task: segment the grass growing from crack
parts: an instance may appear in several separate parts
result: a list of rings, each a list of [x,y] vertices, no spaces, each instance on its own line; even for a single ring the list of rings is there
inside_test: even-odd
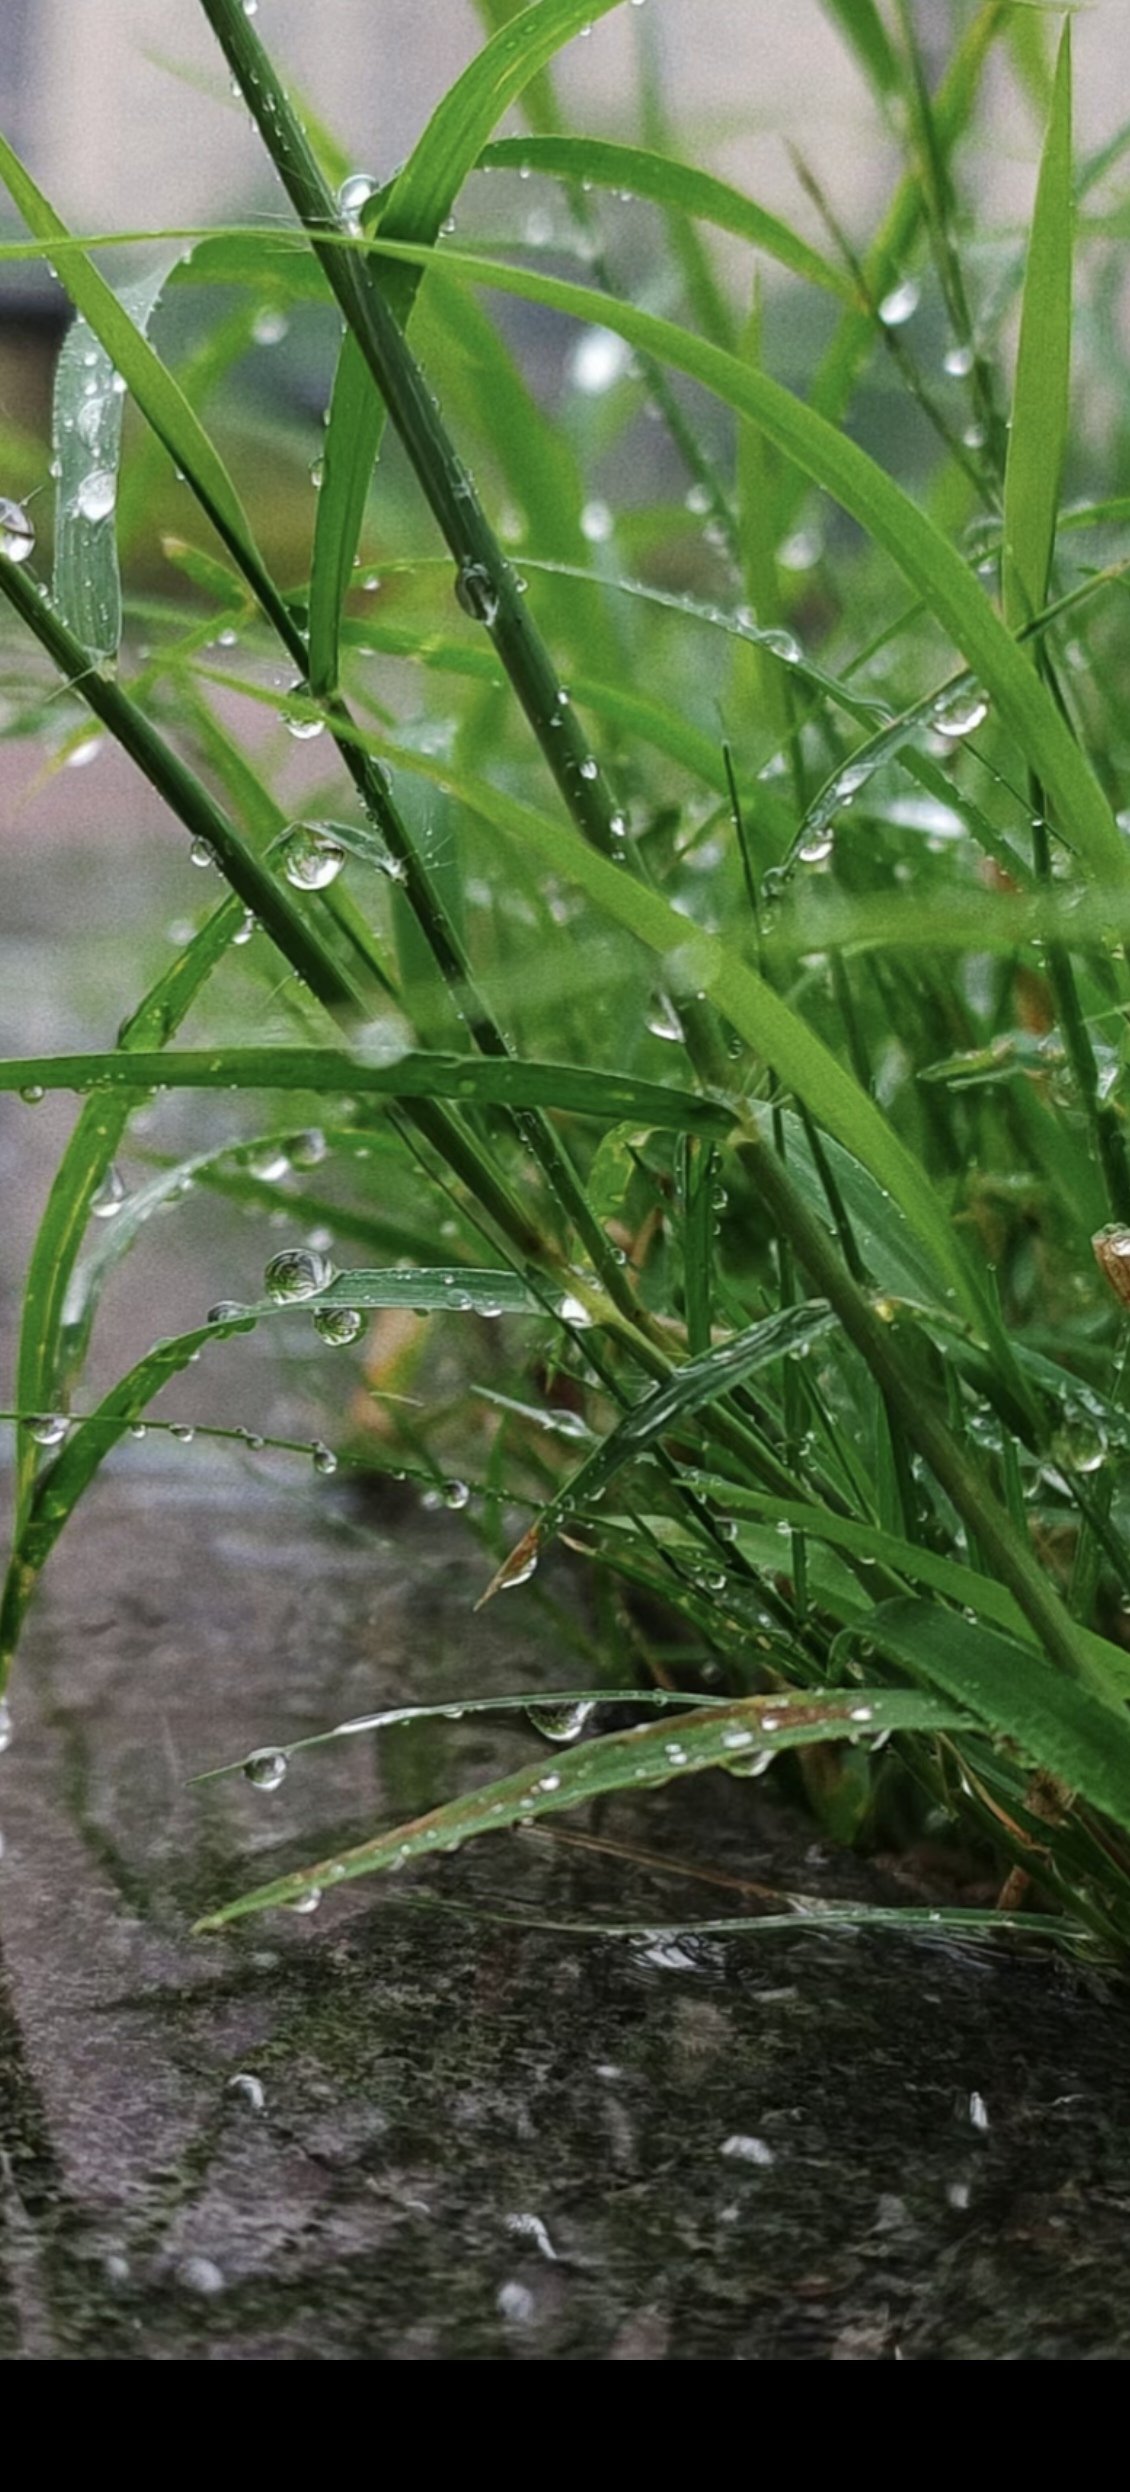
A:
[[[1130,1561],[1119,1297],[1129,1214],[1124,1071],[1130,868],[1118,807],[1124,507],[1077,366],[1093,355],[1117,401],[1118,141],[1080,165],[1073,144],[1070,27],[1053,47],[1000,0],[974,10],[940,79],[927,74],[915,9],[826,8],[906,161],[879,234],[845,238],[814,166],[801,169],[815,231],[801,231],[679,153],[644,12],[638,127],[613,139],[567,130],[556,87],[557,55],[616,0],[482,6],[485,40],[391,185],[347,179],[238,0],[200,1],[282,188],[282,220],[151,238],[151,272],[120,286],[108,237],[75,237],[3,140],[0,173],[25,224],[77,309],[55,398],[56,568],[48,596],[19,510],[7,506],[0,566],[28,727],[93,712],[229,890],[106,1047],[0,1065],[0,1087],[84,1095],[29,1261],[18,1350],[14,1546],[0,1608],[0,1671],[6,1679],[42,1567],[106,1458],[199,1352],[302,1321],[381,1402],[381,1433],[354,1427],[345,1458],[449,1487],[494,1554],[493,1590],[544,1598],[538,1563],[557,1539],[584,1556],[594,1679],[551,1736],[569,1752],[216,1908],[217,1922],[594,1798],[709,1768],[787,1774],[836,1837],[861,1844],[950,1823],[1001,1885],[999,1917],[1123,1947],[1130,1936]],[[259,1295],[151,1346],[94,1401],[84,1387],[103,1286],[190,1184],[294,1222]],[[233,476],[241,358],[332,309],[344,327],[327,413],[314,528],[297,588]],[[974,220],[986,64],[1009,59],[1044,120],[1031,223],[1025,235],[978,236]],[[187,1090],[242,1103],[247,1129],[180,1158],[137,1134],[139,1112]],[[301,819],[285,795],[275,723],[333,758]],[[512,299],[564,361],[558,412],[513,347]],[[601,1689],[624,1697],[623,1641],[659,1721],[601,1730]],[[212,319],[179,366],[159,345],[172,300]],[[465,1354],[454,1394],[433,1343],[461,1326]],[[450,240],[466,191],[491,245]],[[160,519],[168,458],[183,479],[176,531]],[[116,1168],[130,1148],[148,1163],[130,1190]],[[181,594],[154,593],[162,546]],[[147,429],[121,441],[124,394]]]

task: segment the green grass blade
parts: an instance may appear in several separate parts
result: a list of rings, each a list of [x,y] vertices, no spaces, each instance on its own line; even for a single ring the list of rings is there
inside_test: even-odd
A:
[[[1043,685],[958,553],[935,523],[858,445],[780,384],[678,326],[629,304],[597,297],[601,322],[646,354],[687,374],[760,429],[810,480],[829,492],[889,556],[964,657],[1060,810],[1088,867],[1117,885],[1130,882],[1130,857],[1099,784]],[[445,270],[460,270],[468,279],[585,319],[593,316],[594,297],[588,288],[450,250],[442,255]],[[432,255],[421,247],[388,243],[377,237],[372,249],[423,263]]]
[[[214,1930],[248,1914],[294,1902],[314,1889],[329,1890],[348,1880],[428,1858],[477,1837],[579,1805],[616,1790],[655,1788],[691,1772],[739,1767],[760,1753],[800,1748],[825,1741],[856,1741],[908,1729],[933,1734],[969,1726],[960,1706],[911,1691],[862,1688],[854,1692],[754,1698],[600,1738],[482,1788],[327,1861],[270,1882],[224,1906],[197,1925],[199,1930]]]
[[[897,93],[901,84],[899,65],[875,0],[822,0],[826,12],[838,26],[844,39],[856,56],[868,80],[882,100]]]
[[[1055,541],[1056,518],[1067,438],[1071,354],[1073,237],[1071,29],[1069,18],[1062,36],[1029,247],[1022,305],[1017,368],[1005,482],[1002,599],[1005,621],[1014,632],[1030,622],[1046,603]]]
[[[66,1301],[94,1196],[108,1171],[134,1106],[148,1085],[140,1083],[136,1092],[126,1085],[113,1097],[104,1095],[86,1102],[58,1166],[29,1260],[22,1303],[16,1369],[16,1400],[25,1413],[54,1409],[66,1382],[62,1343]],[[159,1048],[172,1035],[226,950],[244,914],[237,901],[224,902],[161,977],[121,1030],[120,1058],[134,1050]],[[16,1462],[16,1532],[22,1527],[39,1452],[30,1438],[20,1437]]]
[[[1130,1830],[1130,1730],[1124,1704],[1105,1704],[1089,1689],[1063,1679],[1029,1650],[984,1627],[921,1601],[882,1605],[867,1622],[867,1640],[917,1679],[926,1679],[986,1724],[995,1736],[1014,1742],[1028,1759],[1091,1802],[1124,1830]]]
[[[395,184],[381,219],[384,230],[401,239],[434,242],[491,131],[570,39],[617,4],[619,0],[542,0],[507,19],[442,99]],[[357,338],[351,333],[343,342],[334,381],[312,560],[310,616],[310,681],[320,692],[334,689],[338,681],[340,620],[351,580],[369,486],[384,429],[385,413]],[[389,288],[390,304],[402,325],[409,319],[420,279],[406,268]]]
[[[681,1365],[666,1385],[653,1387],[600,1444],[545,1509],[519,1545],[523,1554],[546,1546],[575,1507],[597,1501],[620,1471],[691,1417],[762,1370],[785,1359],[805,1354],[812,1343],[832,1328],[836,1320],[831,1309],[819,1301],[788,1308]],[[511,1560],[505,1561],[491,1590],[511,1580]]]
[[[53,403],[52,442],[56,477],[53,597],[57,610],[88,654],[96,659],[115,660],[121,639],[122,607],[115,513],[122,434],[123,394],[110,359],[81,313],[71,325],[58,358]],[[128,316],[144,334],[162,289],[163,275],[159,273],[121,291],[118,299]]]
[[[487,145],[478,159],[480,169],[513,169],[580,182],[645,199],[709,223],[740,238],[796,276],[854,304],[857,292],[848,276],[778,218],[722,179],[648,148],[585,137],[555,136],[505,139]]]
[[[340,1096],[445,1099],[467,1108],[496,1105],[526,1109],[537,1106],[606,1121],[630,1121],[634,1128],[694,1132],[723,1139],[732,1131],[738,1111],[673,1088],[586,1068],[524,1060],[407,1052],[383,1063],[325,1048],[268,1046],[259,1048],[220,1047],[197,1052],[98,1052],[0,1061],[0,1092],[33,1088],[109,1092],[147,1087],[269,1091],[290,1090]]]

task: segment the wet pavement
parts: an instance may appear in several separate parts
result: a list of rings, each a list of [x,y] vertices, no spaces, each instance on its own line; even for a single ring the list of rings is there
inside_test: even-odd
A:
[[[382,1704],[565,1683],[535,1601],[473,1619],[483,1561],[454,1517],[364,1515],[338,1484],[253,1476],[198,1444],[158,1460],[149,1445],[125,1450],[72,1527],[49,1572],[15,1691],[15,1739],[0,1763],[0,2354],[8,2359],[557,2360],[1095,2359],[1130,2356],[1130,2002],[1122,1988],[1048,1958],[886,1935],[582,1938],[512,1921],[617,1915],[652,1925],[741,1908],[741,1894],[688,1873],[890,1896],[860,1865],[824,1859],[770,1787],[711,1777],[561,1822],[683,1866],[662,1869],[532,1832],[486,1839],[415,1879],[339,1890],[312,1918],[277,1912],[207,1942],[189,1935],[193,1916],[246,1884],[523,1760],[535,1736],[523,1721],[414,1726],[309,1752],[272,1794],[235,1779],[190,1787],[192,1773]]]

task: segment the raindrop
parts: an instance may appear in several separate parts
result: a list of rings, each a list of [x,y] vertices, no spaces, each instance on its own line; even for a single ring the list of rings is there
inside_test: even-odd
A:
[[[526,1718],[531,1728],[549,1742],[562,1746],[574,1744],[582,1735],[595,1708],[594,1700],[580,1700],[569,1703],[561,1704],[544,1703],[526,1708]]]
[[[719,2151],[722,2157],[766,2169],[776,2161],[773,2149],[761,2138],[740,2133],[729,2136],[720,2147]]]
[[[34,1417],[27,1423],[31,1437],[38,1444],[44,1447],[53,1447],[59,1445],[67,1434],[69,1422],[66,1416],[56,1413]]]
[[[286,1152],[279,1145],[267,1144],[249,1152],[245,1162],[248,1173],[264,1183],[275,1183],[289,1172],[290,1163]]]
[[[191,864],[201,870],[214,867],[216,863],[215,853],[210,843],[201,836],[192,841],[189,853]]]
[[[194,1442],[195,1432],[194,1426],[184,1423],[179,1423],[172,1426],[169,1431],[170,1435],[175,1441],[186,1444]]]
[[[585,330],[573,348],[569,362],[569,376],[573,386],[584,395],[600,396],[626,375],[631,361],[630,347],[615,332],[595,325]]]
[[[364,1327],[364,1317],[357,1309],[328,1307],[316,1311],[313,1317],[314,1330],[322,1341],[329,1346],[347,1346],[357,1340]]]
[[[235,2096],[252,2112],[260,2113],[264,2110],[266,2098],[263,2083],[252,2073],[240,2072],[228,2080],[226,2091]]]
[[[943,361],[944,372],[951,378],[960,379],[968,377],[973,370],[975,358],[972,346],[968,344],[960,344],[952,347],[946,352]]]
[[[968,2116],[970,2123],[977,2131],[984,2133],[988,2131],[990,2123],[987,2107],[981,2094],[977,2091],[972,2091],[969,2097],[968,2106]]]
[[[336,1454],[321,1440],[312,1440],[311,1449],[314,1472],[320,1476],[330,1477],[337,1473],[338,1461]]]
[[[316,824],[296,826],[283,845],[282,854],[285,876],[293,887],[304,890],[323,890],[335,881],[345,862],[345,851],[340,842]]]
[[[458,1512],[466,1509],[471,1499],[471,1490],[467,1483],[459,1479],[450,1479],[443,1486],[443,1502],[448,1510]]]
[[[288,1758],[284,1751],[270,1748],[264,1748],[255,1752],[246,1759],[243,1768],[245,1778],[257,1790],[272,1792],[281,1785],[288,1771]]]
[[[975,732],[983,723],[988,713],[988,699],[979,687],[967,685],[955,693],[942,696],[934,705],[931,715],[931,722],[935,732],[947,740],[958,741]]]
[[[43,1085],[32,1083],[21,1086],[20,1097],[25,1104],[34,1105],[40,1104],[46,1095]]]
[[[0,1697],[0,1754],[4,1753],[11,1745],[12,1735],[12,1718],[10,1708],[6,1700]]]
[[[374,194],[377,186],[372,177],[364,173],[356,172],[346,178],[340,186],[337,197],[339,211],[354,233],[361,230],[360,223],[363,210]]]
[[[80,481],[76,495],[76,508],[81,516],[91,523],[99,523],[108,519],[114,510],[117,496],[117,481],[115,473],[108,469],[95,469]]]
[[[496,622],[500,602],[497,588],[488,569],[480,563],[466,562],[460,565],[455,582],[456,600],[462,611],[475,621],[489,628]]]
[[[291,1138],[288,1146],[289,1154],[293,1166],[297,1169],[308,1169],[318,1165],[326,1158],[327,1146],[324,1133],[319,1129],[309,1129]]]
[[[270,347],[282,342],[288,334],[289,322],[284,313],[272,307],[266,307],[256,316],[252,329],[252,336],[255,343],[262,347]]]
[[[298,1302],[318,1294],[329,1287],[334,1278],[334,1267],[327,1256],[313,1248],[292,1248],[280,1252],[269,1261],[264,1273],[264,1285],[270,1297],[280,1304]]]
[[[883,326],[889,329],[901,327],[911,319],[918,307],[920,296],[918,285],[911,278],[902,282],[884,296],[878,305],[878,317]]]
[[[592,544],[602,544],[608,541],[613,532],[614,521],[612,512],[608,504],[601,500],[592,500],[585,504],[581,513],[581,531],[586,541]]]
[[[223,1300],[215,1303],[208,1309],[205,1320],[208,1325],[220,1324],[242,1317],[246,1314],[246,1308],[241,1302]]]
[[[593,1319],[586,1307],[574,1295],[566,1294],[560,1301],[557,1308],[559,1319],[579,1329],[583,1329],[591,1326]]]
[[[12,562],[18,565],[27,560],[33,551],[36,542],[34,525],[23,507],[11,499],[0,498],[0,551]]]
[[[798,846],[797,855],[800,862],[811,865],[825,864],[834,852],[834,831],[830,825],[812,833]]]
[[[534,2297],[526,2286],[515,2280],[504,2282],[497,2295],[497,2307],[500,2315],[504,2320],[519,2326],[526,2325],[533,2319],[536,2307]]]
[[[283,711],[283,722],[292,739],[300,741],[312,740],[324,733],[324,721],[319,718],[312,718]]]
[[[252,911],[245,911],[239,925],[234,932],[231,939],[234,946],[243,947],[250,941],[256,929],[256,920]]]
[[[294,1898],[288,1908],[297,1915],[308,1915],[316,1912],[322,1900],[322,1890],[315,1885]]]
[[[225,2279],[222,2271],[215,2262],[205,2256],[193,2256],[182,2261],[176,2271],[177,2281],[183,2289],[201,2297],[212,2297],[221,2293],[225,2286]]]
[[[106,1172],[101,1184],[91,1199],[90,1210],[93,1216],[100,1219],[112,1218],[120,1209],[126,1198],[126,1185],[116,1166],[111,1165]]]

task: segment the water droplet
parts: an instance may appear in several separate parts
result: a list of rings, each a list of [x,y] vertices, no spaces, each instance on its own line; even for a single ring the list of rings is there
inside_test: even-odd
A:
[[[252,336],[255,343],[262,347],[271,347],[281,342],[288,335],[289,321],[282,311],[272,307],[265,307],[256,317],[252,329]]]
[[[499,609],[498,591],[489,571],[484,565],[476,563],[462,563],[457,573],[455,583],[456,600],[462,611],[474,620],[489,628],[496,620]]]
[[[327,1307],[317,1310],[313,1317],[314,1329],[321,1340],[329,1346],[347,1346],[357,1340],[364,1328],[364,1318],[360,1311],[348,1308]]]
[[[316,824],[299,824],[288,836],[281,851],[286,879],[296,888],[306,890],[324,890],[335,881],[345,862],[345,850],[336,838]]]
[[[44,1447],[53,1447],[59,1445],[67,1435],[69,1422],[65,1415],[57,1413],[37,1416],[27,1422],[30,1435],[35,1442]]]
[[[282,1783],[288,1771],[288,1758],[285,1752],[277,1749],[266,1748],[253,1752],[245,1761],[243,1768],[244,1776],[255,1789],[270,1792],[276,1790]]]
[[[298,1302],[318,1294],[329,1287],[334,1278],[334,1267],[327,1256],[311,1248],[293,1248],[282,1251],[269,1261],[264,1274],[264,1285],[270,1297],[280,1304]]]
[[[193,1443],[196,1431],[193,1425],[185,1423],[177,1423],[170,1428],[169,1433],[173,1440],[186,1444]]]
[[[202,837],[196,837],[191,843],[189,853],[190,861],[194,867],[202,870],[216,867],[216,854],[210,843]]]
[[[935,704],[931,713],[931,723],[935,732],[947,740],[958,741],[970,735],[983,724],[989,709],[988,699],[979,687],[966,685],[953,694],[942,696]]]
[[[572,1294],[565,1294],[557,1306],[557,1313],[560,1319],[578,1329],[590,1328],[594,1319],[581,1301]]]
[[[355,172],[345,179],[338,190],[337,201],[339,211],[353,232],[360,232],[363,210],[373,196],[378,186],[371,176],[362,172]]]
[[[982,2095],[977,2091],[970,2092],[968,2103],[968,2117],[971,2125],[981,2133],[987,2132],[990,2126],[988,2110]]]
[[[12,562],[18,565],[27,560],[35,548],[35,529],[30,517],[23,507],[11,499],[0,498],[0,551]]]
[[[36,1083],[31,1083],[21,1086],[20,1097],[25,1104],[37,1105],[42,1102],[45,1096],[44,1086]]]
[[[214,2297],[225,2289],[225,2279],[222,2271],[215,2262],[205,2256],[192,2256],[182,2261],[176,2271],[177,2282],[185,2290],[201,2297]]]
[[[104,748],[106,739],[96,731],[81,735],[65,755],[65,767],[72,769],[85,767],[93,761]]]
[[[239,2072],[228,2079],[226,2091],[236,2097],[249,2111],[258,2114],[264,2110],[266,2099],[264,2086],[258,2077],[248,2072]]]
[[[579,766],[579,774],[582,780],[590,783],[595,781],[599,775],[599,765],[593,756],[588,755],[581,762]]]
[[[502,2284],[497,2296],[497,2306],[500,2316],[509,2323],[518,2326],[528,2325],[535,2315],[536,2306],[534,2296],[526,2286],[514,2279]]]
[[[114,471],[107,469],[95,469],[82,479],[76,492],[76,507],[81,516],[91,523],[99,523],[108,519],[114,510],[117,496],[117,479]]]
[[[471,1491],[467,1483],[458,1479],[450,1479],[443,1485],[443,1504],[451,1511],[464,1511],[470,1503]]]
[[[308,1915],[316,1912],[322,1900],[322,1890],[315,1886],[307,1889],[291,1901],[289,1908],[293,1913],[300,1915]]]
[[[302,741],[313,740],[324,732],[324,720],[284,711],[283,722],[289,735],[295,740]]]
[[[322,1440],[314,1439],[311,1445],[311,1450],[314,1470],[319,1476],[332,1477],[338,1470],[338,1457]]]
[[[327,1155],[327,1146],[324,1133],[319,1129],[312,1128],[292,1137],[288,1144],[289,1158],[296,1169],[313,1168],[321,1163]]]
[[[919,287],[913,279],[905,279],[883,297],[878,306],[878,318],[885,328],[899,328],[910,320],[918,308],[920,297]]]
[[[289,1172],[290,1162],[286,1152],[279,1144],[266,1144],[248,1152],[245,1163],[248,1173],[262,1182],[275,1183]]]
[[[101,1219],[111,1218],[120,1210],[126,1198],[127,1190],[123,1179],[116,1166],[111,1165],[106,1172],[101,1184],[91,1199],[90,1210],[92,1216]]]
[[[820,865],[828,861],[834,850],[834,830],[830,824],[810,833],[802,842],[796,852],[800,862],[811,865]]]
[[[723,2157],[761,2168],[769,2168],[776,2160],[773,2149],[760,2137],[744,2134],[733,2134],[725,2140],[718,2151]]]
[[[581,531],[586,541],[592,544],[602,544],[608,541],[612,535],[614,526],[613,514],[608,504],[601,500],[595,499],[584,504],[581,514]]]
[[[208,1309],[205,1320],[208,1325],[223,1323],[246,1315],[246,1308],[241,1302],[222,1300],[215,1303]]]
[[[975,357],[973,347],[967,344],[959,344],[950,348],[946,353],[943,360],[944,372],[951,378],[963,379],[969,376],[974,368]]]
[[[578,1700],[571,1703],[559,1704],[548,1702],[526,1708],[526,1718],[531,1728],[550,1743],[569,1746],[580,1739],[595,1708],[594,1700]]]
[[[598,396],[605,393],[627,374],[631,361],[631,351],[626,342],[613,331],[601,326],[586,328],[575,344],[569,359],[569,376],[573,387],[584,395]]]
[[[0,1697],[0,1755],[10,1747],[12,1738],[12,1717],[8,1702]]]

